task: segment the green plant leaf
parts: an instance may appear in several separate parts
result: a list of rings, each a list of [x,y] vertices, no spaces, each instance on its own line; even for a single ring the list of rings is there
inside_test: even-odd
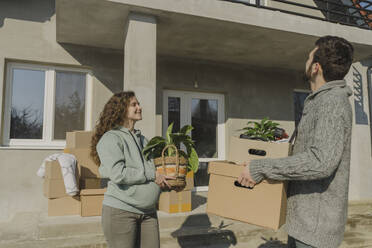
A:
[[[264,126],[266,129],[271,127],[272,125],[272,121],[268,121],[264,123]]]
[[[152,138],[147,144],[145,148],[146,149],[151,148],[162,142],[166,142],[164,138],[160,136],[156,136]]]
[[[248,121],[247,123],[247,127],[242,128],[240,131],[244,131],[244,134],[251,137],[252,138],[260,138],[266,140],[266,141],[271,140],[275,140],[274,133],[275,129],[279,126],[279,124],[272,121],[267,117],[266,117],[259,121],[260,122],[254,121]]]
[[[173,143],[171,138],[170,135],[171,134],[173,129],[173,123],[174,125],[173,121],[168,127],[166,133],[166,139],[168,144],[172,144]]]
[[[165,139],[158,136],[151,139],[144,149],[143,152],[146,159],[161,157],[163,149],[167,145],[171,145],[171,144],[176,146],[180,155],[188,159],[190,163],[188,168],[196,172],[198,168],[198,156],[196,152],[194,142],[188,134],[193,130],[193,127],[189,125],[185,125],[180,131],[176,133],[172,133],[173,129],[173,122],[168,127],[165,135]],[[166,156],[175,156],[175,150],[171,148],[165,151],[164,154]],[[179,149],[182,143],[186,147],[186,152]]]
[[[180,147],[181,144],[184,144],[186,146],[190,144],[193,146],[194,144],[190,136],[183,134],[178,133],[176,134],[171,134],[171,137],[174,144],[178,147]]]
[[[144,152],[144,156],[146,160],[147,160],[151,159],[148,157],[150,157],[150,153],[148,152],[145,154]]]
[[[254,128],[252,127],[246,127],[237,131],[248,130],[254,130]]]
[[[186,135],[194,129],[191,125],[186,125],[182,127],[180,131],[180,133],[185,134]]]
[[[244,134],[249,135],[255,135],[256,133],[256,131],[252,129],[253,130],[249,130],[244,133]]]
[[[152,149],[147,150],[146,153],[144,153],[145,158],[148,160],[148,159],[152,159],[156,158],[161,157],[162,151],[166,144],[167,143],[163,142],[158,144],[157,145],[157,146],[152,148]],[[165,156],[167,156],[167,152],[165,152]]]
[[[182,150],[177,151],[179,152],[179,156],[182,157],[186,158],[187,160],[188,158],[188,157],[186,153]]]
[[[192,142],[185,142],[184,144],[187,152],[187,156],[189,157],[193,148],[194,148],[194,143]]]
[[[270,133],[271,134],[267,134],[267,138],[270,140],[274,140],[275,139],[274,135]]]
[[[163,150],[166,145],[166,143],[161,143],[151,151],[151,156],[152,158],[156,158],[161,157],[162,153]],[[165,155],[166,157],[168,154],[166,150]]]
[[[144,151],[142,151],[144,155],[148,154],[154,147],[159,146],[159,144],[164,143],[165,146],[166,142],[164,138],[159,136],[155,136],[157,137],[152,138],[147,144],[143,150]]]
[[[193,171],[195,174],[198,170],[199,166],[199,161],[197,153],[195,149],[193,148],[191,148],[191,151],[189,155],[189,167],[188,165],[189,170]]]

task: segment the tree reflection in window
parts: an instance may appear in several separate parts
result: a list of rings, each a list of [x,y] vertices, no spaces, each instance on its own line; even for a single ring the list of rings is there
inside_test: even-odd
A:
[[[86,74],[84,73],[57,71],[56,74],[56,86],[55,109],[54,135],[54,139],[65,139],[65,134],[67,131],[80,130],[84,130],[85,122],[85,88]]]

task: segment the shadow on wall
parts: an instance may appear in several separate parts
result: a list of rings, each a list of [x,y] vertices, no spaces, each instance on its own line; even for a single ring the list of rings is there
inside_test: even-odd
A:
[[[90,67],[94,76],[110,90],[114,93],[119,92],[123,90],[123,79],[124,61],[123,52],[118,50],[112,49],[91,47],[85,46],[68,44],[64,43],[59,43],[72,57],[78,61],[81,65]]]
[[[362,76],[358,69],[353,66],[352,65],[353,75],[353,90],[354,96],[355,110],[355,114],[356,124],[364,125],[368,125],[368,117],[364,109],[365,109],[364,104],[363,86],[362,82]]]
[[[113,92],[117,92],[122,91],[123,85],[123,52],[118,50],[89,47],[69,44],[60,44],[65,50],[81,64],[85,66],[91,67],[94,74],[103,84]],[[4,20],[7,18],[37,22],[45,22],[50,20],[55,14],[55,0],[0,0],[0,29],[4,24]]]
[[[215,247],[223,248],[232,247],[237,244],[236,236],[231,230],[225,229],[229,225],[224,225],[223,220],[218,227],[212,227],[212,225],[207,214],[195,214],[187,217],[185,221],[180,228],[172,233],[172,237],[177,238],[178,243],[180,247],[184,248],[189,247],[197,248],[198,247],[208,247],[212,245]]]
[[[31,21],[36,22],[44,22],[49,21],[51,17],[55,14],[55,0],[16,0],[18,1],[10,0],[0,0],[0,29],[4,24],[4,20],[7,18],[23,20]]]

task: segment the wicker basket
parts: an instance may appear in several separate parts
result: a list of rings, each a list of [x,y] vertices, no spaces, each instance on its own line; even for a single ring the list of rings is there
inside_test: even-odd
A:
[[[187,172],[188,161],[187,159],[183,157],[179,157],[179,153],[177,147],[174,145],[167,145],[162,151],[162,157],[156,158],[154,159],[154,163],[156,167],[156,169],[159,174],[163,174],[168,176],[172,176],[176,178],[176,179],[167,180],[170,186],[174,187],[181,188],[186,186],[186,180],[185,180]],[[165,151],[170,148],[174,149],[176,153],[175,157],[166,156],[166,158],[164,155]]]

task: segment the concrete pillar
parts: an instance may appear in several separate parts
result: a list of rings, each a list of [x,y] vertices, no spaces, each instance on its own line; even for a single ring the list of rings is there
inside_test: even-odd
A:
[[[143,109],[142,114],[144,119],[136,124],[136,128],[141,130],[144,135],[149,138],[155,137],[156,129],[156,30],[157,26],[155,17],[137,13],[129,13],[128,22],[126,28],[126,32],[124,50],[124,90],[131,90],[135,92],[140,103]]]
[[[372,79],[372,75],[368,75],[367,72],[368,67],[372,65],[372,59],[354,63],[351,68],[345,79],[354,92],[353,96],[350,98],[353,111],[353,124],[351,150],[351,158],[349,188],[349,200],[368,200],[372,199],[372,170],[371,143],[370,118],[369,99],[372,99],[369,95],[368,88],[368,76]]]

